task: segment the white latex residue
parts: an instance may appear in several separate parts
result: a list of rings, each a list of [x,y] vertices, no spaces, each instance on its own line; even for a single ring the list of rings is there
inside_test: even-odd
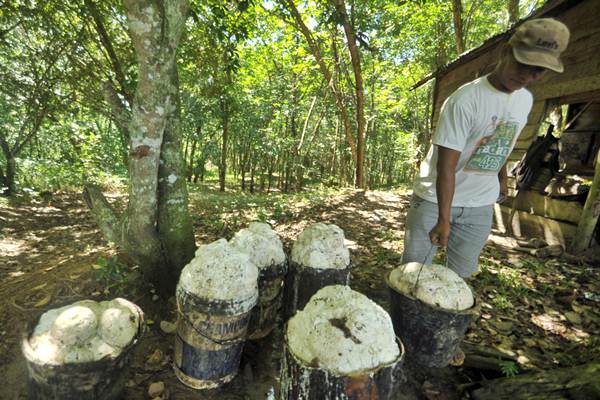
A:
[[[337,225],[318,223],[305,229],[298,237],[293,246],[291,256],[291,260],[300,265],[317,269],[344,269],[350,264],[350,256],[348,248],[344,245],[344,232]]]
[[[80,301],[68,306],[50,310],[42,315],[29,340],[29,344],[34,354],[34,361],[43,364],[57,364],[80,363],[97,361],[107,357],[116,357],[121,353],[122,349],[131,343],[139,329],[140,317],[133,304],[123,299],[115,299],[111,301],[104,301],[100,303],[90,300]]]
[[[468,309],[472,307],[474,303],[473,295],[469,287],[461,277],[449,268],[437,264],[425,265],[421,268],[422,264],[417,262],[411,262],[398,267],[391,272],[389,278],[390,285],[402,293],[410,295],[422,301],[427,304],[454,311],[460,311]],[[418,277],[418,283],[415,285]]]
[[[288,323],[287,336],[289,350],[306,365],[325,369],[339,375],[346,375],[361,371],[366,371],[392,363],[399,357],[400,351],[396,341],[391,319],[385,310],[365,296],[344,285],[332,285],[319,290],[311,299],[303,310],[298,312]]]

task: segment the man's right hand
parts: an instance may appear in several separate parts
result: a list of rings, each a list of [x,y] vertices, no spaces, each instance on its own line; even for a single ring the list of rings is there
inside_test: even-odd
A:
[[[441,246],[446,247],[448,243],[450,232],[450,222],[442,222],[438,221],[437,223],[429,233],[429,237],[433,245]]]

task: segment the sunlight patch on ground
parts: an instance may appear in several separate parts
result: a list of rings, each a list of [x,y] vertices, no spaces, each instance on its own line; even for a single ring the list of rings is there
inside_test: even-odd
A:
[[[556,311],[553,310],[548,313],[537,315],[532,315],[531,319],[532,323],[545,331],[561,336],[572,341],[581,341],[591,335],[579,329],[570,327],[566,325],[567,318]]]
[[[392,192],[384,191],[366,191],[365,196],[369,201],[378,202],[394,203],[401,206],[402,199],[396,194]]]
[[[344,240],[344,245],[348,248],[354,250],[356,250],[358,247],[357,242],[347,239]]]
[[[13,239],[9,237],[4,238],[0,239],[0,257],[10,257],[19,255],[27,247],[25,240]]]

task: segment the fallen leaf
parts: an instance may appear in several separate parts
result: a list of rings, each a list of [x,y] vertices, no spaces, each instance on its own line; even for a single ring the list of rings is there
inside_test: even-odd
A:
[[[48,283],[47,282],[42,284],[41,284],[31,289],[31,291],[36,291],[45,287]]]
[[[565,316],[568,321],[576,325],[577,325],[581,324],[582,320],[580,315],[574,312],[569,311],[564,313]]]
[[[50,294],[47,294],[46,296],[34,304],[34,307],[38,308],[47,305],[50,301],[52,297]]]
[[[513,329],[513,323],[508,321],[494,321],[490,323],[502,333],[505,334],[509,334]]]

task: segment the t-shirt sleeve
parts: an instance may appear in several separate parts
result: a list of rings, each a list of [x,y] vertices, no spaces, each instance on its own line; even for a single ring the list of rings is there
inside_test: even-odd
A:
[[[473,118],[471,105],[466,102],[452,96],[443,104],[435,133],[432,139],[432,143],[436,145],[445,147],[462,152],[464,149],[469,135],[470,135]]]

